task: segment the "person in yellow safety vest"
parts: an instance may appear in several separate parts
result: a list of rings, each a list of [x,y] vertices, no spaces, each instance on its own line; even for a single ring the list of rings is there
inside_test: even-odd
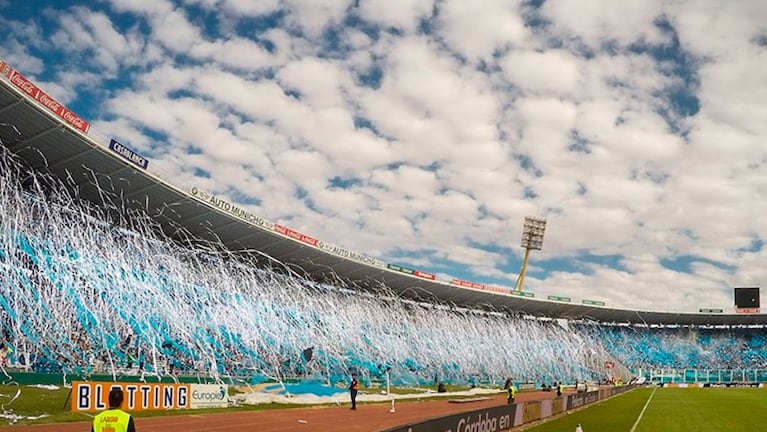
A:
[[[517,391],[513,383],[509,383],[509,385],[507,389],[508,393],[507,403],[512,405],[515,401],[515,396]]]
[[[135,428],[134,421],[131,415],[121,410],[121,406],[124,398],[123,391],[118,388],[113,388],[108,395],[109,408],[94,417],[91,432],[135,432]]]

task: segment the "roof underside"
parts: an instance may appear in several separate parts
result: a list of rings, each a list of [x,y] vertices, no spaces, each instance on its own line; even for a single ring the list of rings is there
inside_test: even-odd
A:
[[[502,293],[459,287],[444,282],[427,280],[344,258],[241,220],[193,198],[186,192],[151,173],[125,161],[97,142],[92,132],[87,136],[65,124],[36,103],[19,92],[5,80],[0,79],[0,122],[16,127],[0,126],[0,138],[4,146],[33,168],[50,173],[65,181],[78,196],[99,206],[121,212],[126,208],[147,214],[158,222],[166,234],[175,238],[193,238],[218,244],[235,251],[257,251],[263,263],[267,257],[317,281],[325,282],[338,280],[361,289],[377,289],[383,286],[406,298],[479,309],[570,319],[625,323],[702,325],[756,325],[765,323],[764,315],[676,313],[624,310],[527,298]]]

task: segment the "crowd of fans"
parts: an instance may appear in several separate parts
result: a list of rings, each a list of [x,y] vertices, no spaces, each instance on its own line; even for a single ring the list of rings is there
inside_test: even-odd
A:
[[[322,285],[279,270],[256,267],[247,258],[212,247],[201,249],[193,242],[185,245],[163,238],[149,220],[112,220],[100,210],[80,205],[67,194],[54,195],[57,187],[44,187],[5,155],[0,155],[0,366],[45,373],[123,374],[239,376],[253,379],[295,377],[332,382],[343,379],[354,369],[362,380],[381,377],[386,372],[394,383],[473,382],[514,377],[515,381],[535,382],[600,380],[629,373],[625,367],[672,366],[702,368],[765,367],[765,334],[763,329],[658,329],[592,325],[562,326],[555,320],[467,310],[448,305],[415,303],[399,298],[383,288],[378,292],[357,291],[354,287]]]
[[[590,325],[581,327],[606,346],[608,350],[627,366],[634,369],[660,369],[664,368],[683,369],[758,370],[767,368],[767,327],[693,327],[687,326],[663,327],[600,325]]]

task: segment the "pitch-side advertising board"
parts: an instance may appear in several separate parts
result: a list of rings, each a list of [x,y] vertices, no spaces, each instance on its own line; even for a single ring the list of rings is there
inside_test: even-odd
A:
[[[124,399],[121,408],[130,412],[156,410],[170,410],[227,407],[229,399],[226,386],[211,384],[140,383],[112,382],[94,382],[74,381],[72,385],[71,408],[72,412],[97,412],[108,408],[108,395],[111,389],[118,388],[123,391]]]

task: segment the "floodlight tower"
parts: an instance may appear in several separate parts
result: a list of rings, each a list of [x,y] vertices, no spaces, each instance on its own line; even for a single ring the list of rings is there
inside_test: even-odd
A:
[[[531,250],[541,250],[547,221],[545,217],[526,216],[524,220],[521,242],[521,246],[525,249],[525,253],[522,268],[515,285],[515,291],[522,291],[524,283],[529,256]]]

